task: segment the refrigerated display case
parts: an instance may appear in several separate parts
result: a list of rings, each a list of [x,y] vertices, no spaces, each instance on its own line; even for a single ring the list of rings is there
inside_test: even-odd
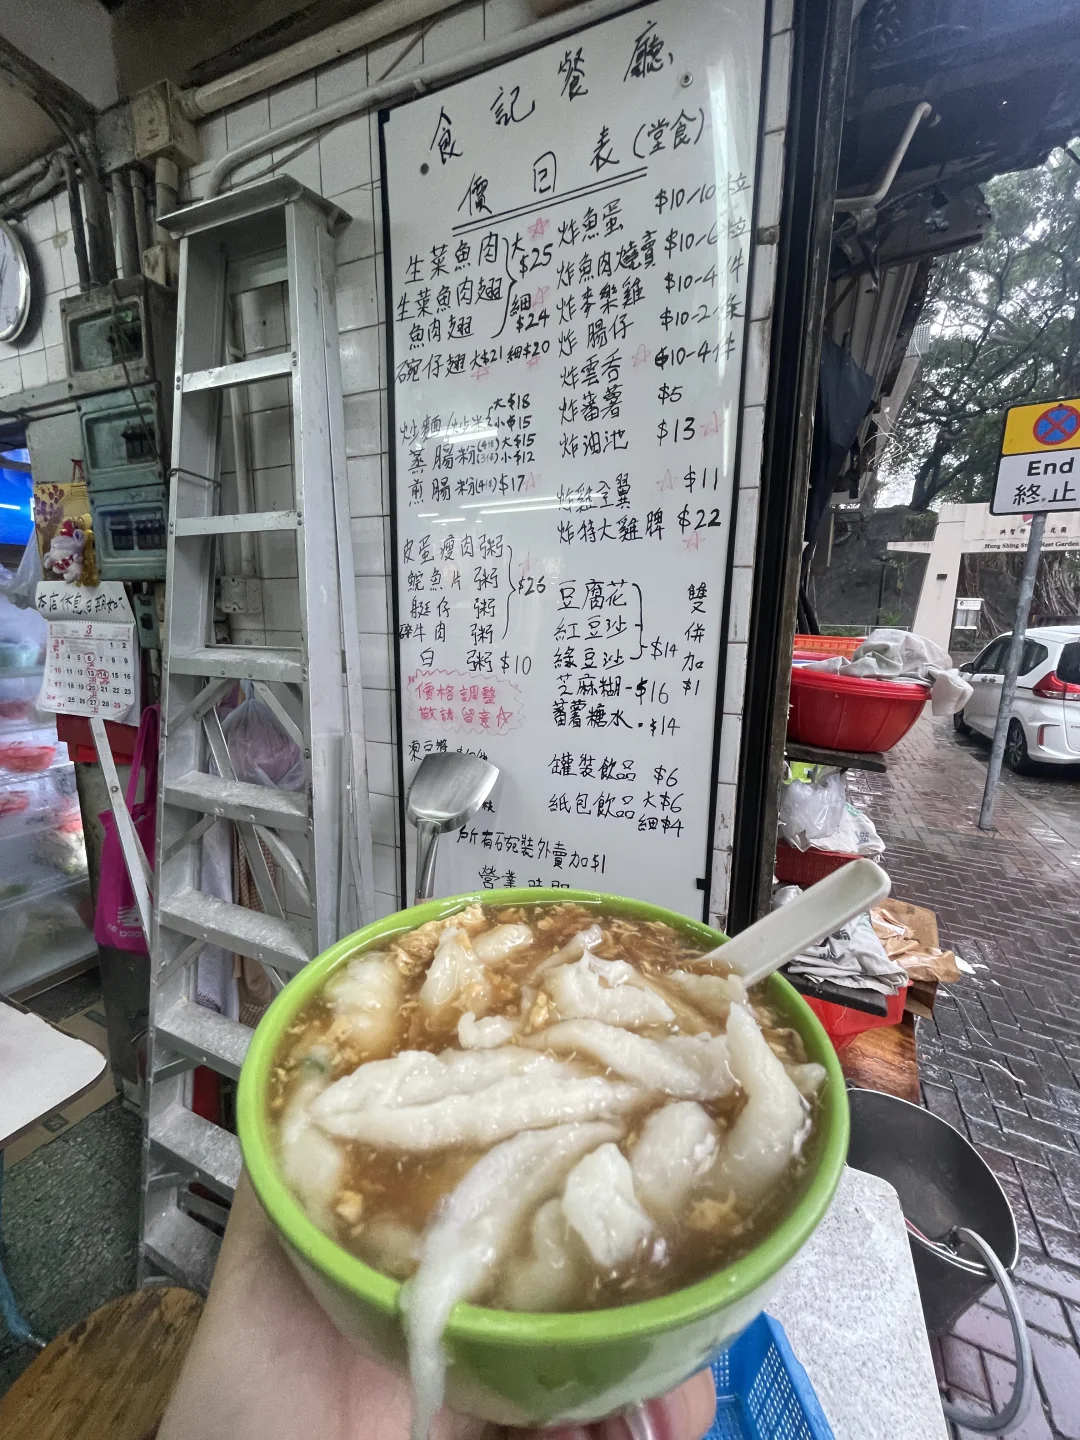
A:
[[[47,624],[36,612],[18,608],[0,594],[0,993],[17,996],[45,988],[95,955],[92,900],[75,772],[66,744],[57,738],[55,716],[38,711],[34,704],[41,687]]]

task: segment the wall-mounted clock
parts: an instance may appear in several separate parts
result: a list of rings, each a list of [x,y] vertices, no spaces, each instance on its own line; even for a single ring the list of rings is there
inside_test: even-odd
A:
[[[25,250],[16,232],[5,222],[0,219],[0,341],[9,342],[15,340],[23,331],[29,318],[31,301],[31,278]]]

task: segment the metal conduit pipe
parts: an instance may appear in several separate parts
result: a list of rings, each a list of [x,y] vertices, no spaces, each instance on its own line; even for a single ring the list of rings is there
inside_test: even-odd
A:
[[[930,102],[923,101],[916,105],[888,163],[881,173],[873,190],[858,194],[835,197],[834,212],[857,212],[875,207],[887,195],[917,129],[923,120],[934,112]]]
[[[132,193],[127,172],[122,169],[113,172],[109,178],[113,199],[114,222],[120,259],[120,266],[124,279],[136,276],[141,272],[140,259],[136,230],[136,219]]]
[[[471,50],[403,76],[399,76],[332,103],[243,144],[220,159],[211,170],[207,181],[206,198],[219,194],[226,178],[239,166],[289,142],[347,118],[374,110],[400,99],[409,98],[505,59],[509,59],[576,29],[630,8],[625,0],[588,0],[583,4],[551,16]]]
[[[141,269],[142,255],[152,242],[151,236],[146,176],[138,165],[131,167],[130,176],[134,208],[136,239]]]
[[[179,183],[179,170],[175,163],[163,156],[158,156],[155,163],[155,214],[159,217],[168,213],[177,208]],[[172,237],[158,225],[156,230],[157,244],[172,244]]]
[[[237,495],[237,513],[250,514],[255,510],[254,491],[248,441],[247,425],[242,396],[245,386],[236,386],[227,390],[233,445]],[[247,578],[258,574],[255,533],[243,530],[239,536],[240,573]],[[226,342],[230,361],[235,362],[245,357],[236,310],[233,304],[228,303],[226,318]]]
[[[238,70],[185,92],[182,98],[185,111],[194,121],[217,112],[358,50],[459,5],[462,0],[384,0],[316,34],[255,61]]]
[[[18,191],[8,193],[7,197],[0,199],[0,218],[6,219],[12,216],[22,217],[36,204],[64,187],[65,181],[60,152],[55,152],[52,158],[54,162],[39,178]]]
[[[90,288],[91,278],[81,199],[74,158],[65,152],[63,158],[63,162],[69,206],[72,237],[78,273],[80,291],[85,293]]]
[[[10,196],[42,179],[58,162],[58,154],[54,152],[31,162],[0,181],[0,201],[4,201]]]

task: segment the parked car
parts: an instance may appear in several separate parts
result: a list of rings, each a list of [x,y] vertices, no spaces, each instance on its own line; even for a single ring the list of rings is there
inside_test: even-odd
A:
[[[1035,762],[1051,764],[1080,764],[1080,625],[1060,625],[1030,629],[1026,632],[1016,692],[1010,716],[1005,749],[1005,762],[1015,771],[1023,773]],[[965,733],[971,730],[992,738],[996,724],[1011,633],[996,637],[973,661],[959,667],[973,685],[973,696],[963,711],[953,716],[954,730]]]

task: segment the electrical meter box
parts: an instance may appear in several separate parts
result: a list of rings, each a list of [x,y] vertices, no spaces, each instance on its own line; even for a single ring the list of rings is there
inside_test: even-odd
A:
[[[91,497],[95,545],[100,573],[104,579],[164,579],[166,572],[167,494],[165,485],[107,490]]]
[[[122,279],[61,301],[62,326],[71,393],[77,395],[142,384],[161,378],[171,387],[175,361],[176,293],[140,276]]]
[[[100,567],[103,579],[159,579],[165,575],[169,437],[160,387],[155,382],[81,399],[78,406],[83,441],[84,463]]]
[[[165,483],[169,451],[169,429],[163,408],[160,387],[155,383],[86,398],[78,403],[83,442],[84,463],[91,493],[111,489],[129,489],[136,485]]]

